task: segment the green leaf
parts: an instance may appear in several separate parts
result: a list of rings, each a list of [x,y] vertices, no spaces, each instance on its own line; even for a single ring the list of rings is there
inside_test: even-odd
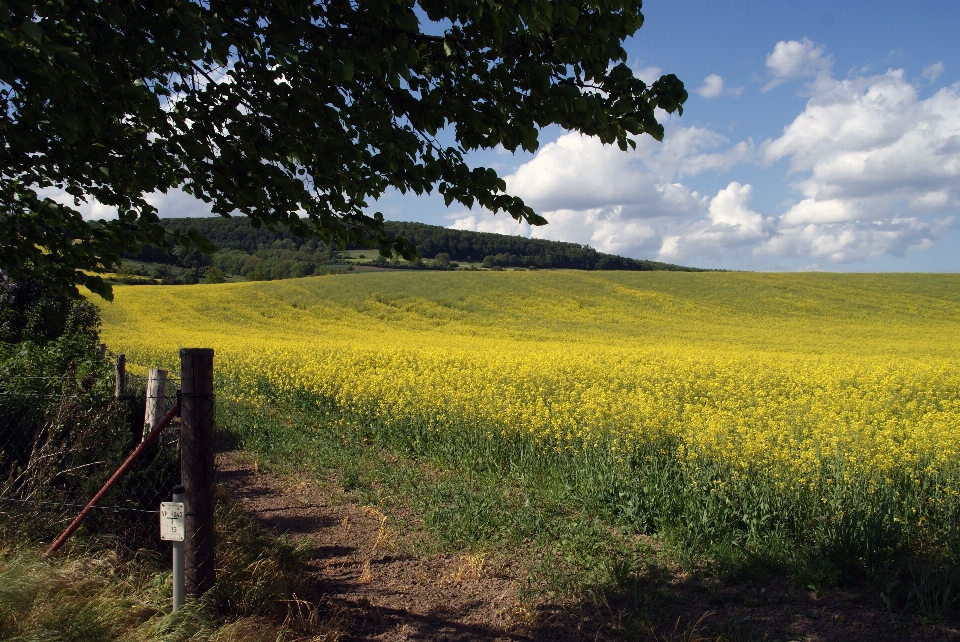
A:
[[[21,30],[27,37],[38,45],[41,44],[43,37],[43,31],[39,24],[32,21],[29,18],[24,20],[21,26]]]
[[[163,0],[147,3],[80,2],[18,3],[0,0],[0,47],[4,47],[4,83],[17,88],[16,119],[5,119],[0,157],[0,268],[68,291],[144,243],[163,247],[182,242],[206,251],[215,249],[197,233],[168,238],[145,195],[177,187],[209,204],[215,214],[248,216],[252,226],[283,227],[331,242],[385,242],[382,220],[365,214],[367,204],[391,189],[418,194],[439,190],[448,206],[455,201],[479,205],[539,225],[547,221],[510,195],[495,171],[469,167],[462,156],[467,150],[496,148],[537,150],[539,128],[555,125],[628,148],[636,135],[664,136],[654,108],[680,114],[688,95],[681,81],[669,73],[647,89],[622,62],[623,44],[643,23],[639,2],[582,4],[558,0],[480,0],[484,6],[404,3],[198,3]],[[38,190],[59,185],[78,200],[93,199],[124,213],[112,222],[88,223],[74,209],[39,199]],[[414,6],[420,6],[432,22],[447,25],[442,36],[426,34]],[[455,142],[444,148],[435,137],[447,129]],[[91,289],[109,292],[95,279]]]

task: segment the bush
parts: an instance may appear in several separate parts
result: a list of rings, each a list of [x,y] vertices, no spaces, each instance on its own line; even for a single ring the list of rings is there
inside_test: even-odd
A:
[[[313,275],[316,270],[316,265],[311,262],[295,262],[290,270],[290,277],[299,278]]]
[[[83,300],[57,299],[44,292],[32,298],[43,305],[24,305],[30,299],[19,294],[35,292],[30,286],[8,288],[17,295],[0,299],[0,313],[13,331],[26,318],[17,341],[0,341],[0,496],[7,499],[0,530],[10,529],[30,538],[54,537],[77,511],[76,504],[85,504],[141,440],[144,409],[143,390],[119,400],[114,397],[113,366],[98,356],[96,346],[100,320],[97,307]],[[160,447],[141,459],[101,504],[152,510],[176,480],[179,466],[175,451]],[[146,546],[158,544],[152,519],[148,530],[143,519],[132,519],[130,514],[96,511],[85,524],[85,529],[124,534],[126,541]],[[40,311],[67,313],[37,319]]]
[[[199,271],[194,268],[185,271],[181,277],[183,283],[191,285],[199,283]]]
[[[205,276],[206,283],[211,284],[219,284],[225,282],[225,273],[219,268],[215,267],[211,267],[207,269]]]
[[[15,344],[29,340],[39,344],[45,344],[61,336],[70,325],[72,332],[84,332],[83,323],[94,323],[94,328],[85,328],[91,339],[99,326],[99,318],[92,304],[85,304],[84,311],[77,307],[81,302],[73,299],[52,296],[44,291],[38,282],[12,282],[4,274],[0,273],[0,342]],[[94,315],[95,319],[90,318],[90,314]]]

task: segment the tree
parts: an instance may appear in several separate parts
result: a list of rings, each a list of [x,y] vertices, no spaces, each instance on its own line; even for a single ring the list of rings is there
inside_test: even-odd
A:
[[[413,245],[385,233],[381,213],[368,214],[368,204],[390,188],[420,194],[439,190],[448,204],[478,205],[539,226],[546,222],[521,200],[506,193],[504,181],[490,168],[470,168],[463,155],[478,148],[537,149],[539,128],[553,123],[628,148],[636,135],[664,136],[653,109],[681,112],[687,94],[678,78],[668,74],[648,86],[629,71],[622,43],[642,26],[641,0],[287,0],[278,3],[261,0],[46,0],[1,0],[0,5],[0,266],[14,281],[39,280],[65,291],[80,283],[109,298],[111,290],[95,273],[115,268],[121,255],[144,245],[212,248],[195,230],[167,235],[145,195],[178,188],[208,203],[219,216],[247,215],[254,227],[286,225],[293,233],[340,245],[357,243],[414,259]],[[76,207],[89,198],[118,211],[115,221],[84,222]],[[58,188],[76,200],[71,207],[45,197]]]
[[[217,284],[224,283],[226,279],[223,271],[216,267],[211,267],[206,270],[205,279],[207,284]]]
[[[65,334],[84,339],[90,348],[99,332],[100,317],[97,308],[90,303],[56,295],[44,289],[41,284],[28,282],[13,282],[0,274],[0,344],[16,344],[27,341],[40,345],[55,341]]]

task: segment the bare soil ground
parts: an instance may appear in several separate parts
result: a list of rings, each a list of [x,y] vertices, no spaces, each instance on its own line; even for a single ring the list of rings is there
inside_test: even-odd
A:
[[[524,590],[528,570],[521,557],[505,550],[484,555],[424,554],[426,533],[416,528],[417,517],[353,503],[332,484],[325,485],[303,478],[281,476],[260,470],[255,462],[235,452],[217,454],[218,484],[272,532],[309,540],[314,547],[308,570],[313,595],[303,596],[339,625],[329,639],[438,642],[442,641],[575,640],[753,641],[768,640],[815,642],[960,640],[960,629],[955,622],[926,623],[885,609],[870,586],[837,589],[823,596],[798,588],[788,578],[721,582],[708,576],[692,577],[667,564],[651,564],[641,575],[628,611],[626,598],[609,598],[599,605],[590,600],[550,601]]]

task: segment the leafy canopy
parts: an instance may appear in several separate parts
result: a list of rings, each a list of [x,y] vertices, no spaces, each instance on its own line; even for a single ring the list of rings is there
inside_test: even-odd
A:
[[[15,281],[37,279],[64,291],[82,284],[110,299],[110,288],[93,273],[108,271],[137,246],[170,244],[146,195],[178,187],[209,204],[220,216],[247,215],[253,225],[288,226],[293,233],[340,244],[360,243],[411,258],[413,245],[385,234],[381,213],[367,214],[368,202],[391,188],[419,194],[437,189],[448,204],[478,205],[539,226],[547,222],[513,195],[493,169],[468,167],[463,154],[478,148],[537,149],[539,128],[554,124],[627,148],[635,135],[664,136],[653,109],[681,112],[688,93],[674,74],[647,85],[630,72],[622,42],[642,26],[641,0],[63,0],[0,0],[0,218],[0,267]],[[85,222],[77,210],[43,197],[59,188],[78,201],[93,199],[118,212],[116,220]],[[171,242],[213,249],[197,232],[179,234]]]

